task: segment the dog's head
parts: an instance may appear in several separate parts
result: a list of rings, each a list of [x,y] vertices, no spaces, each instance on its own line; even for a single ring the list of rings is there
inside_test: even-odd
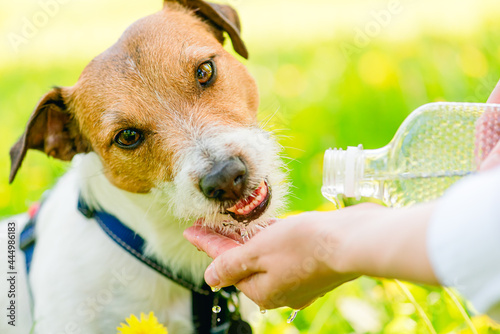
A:
[[[75,154],[93,151],[99,156],[106,176],[117,187],[130,192],[143,193],[160,191],[177,216],[184,218],[208,218],[216,224],[262,222],[274,212],[286,191],[278,157],[278,146],[269,134],[260,128],[257,121],[258,93],[255,82],[243,65],[222,47],[223,31],[228,32],[236,51],[246,58],[247,54],[239,35],[239,22],[236,12],[228,6],[213,5],[199,0],[166,1],[163,10],[138,21],[128,28],[118,42],[93,60],[85,69],[74,87],[54,88],[41,99],[31,117],[24,134],[11,150],[12,167],[10,178],[11,183],[28,149],[41,150],[50,156],[69,161]]]

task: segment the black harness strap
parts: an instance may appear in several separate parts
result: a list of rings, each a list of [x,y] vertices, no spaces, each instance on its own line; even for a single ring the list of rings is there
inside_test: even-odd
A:
[[[210,287],[206,284],[199,286],[177,275],[154,258],[143,253],[145,242],[142,237],[119,221],[116,217],[106,212],[90,209],[80,196],[78,203],[78,209],[87,219],[94,219],[108,236],[131,255],[163,276],[188,289],[192,292],[192,316],[196,333],[203,334],[252,334],[250,326],[242,320],[238,310],[237,290],[233,287],[228,287],[216,292],[212,291]],[[35,213],[21,233],[20,240],[20,245],[26,256],[26,265],[28,273],[31,265],[32,257],[36,242],[36,222],[37,214]]]

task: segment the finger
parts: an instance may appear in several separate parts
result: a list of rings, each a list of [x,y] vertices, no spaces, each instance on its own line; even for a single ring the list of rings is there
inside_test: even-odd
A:
[[[499,112],[485,111],[476,124],[476,149],[478,153],[478,161],[480,162],[479,169],[484,170],[490,169],[500,164],[500,134],[499,130],[500,122],[500,117]],[[488,103],[500,103],[500,81],[499,81],[487,100]]]
[[[209,286],[214,286],[221,287],[233,285],[261,270],[258,266],[256,253],[251,245],[246,244],[227,250],[218,256],[210,265],[205,272],[205,280]]]
[[[203,251],[212,258],[216,258],[221,254],[230,249],[240,246],[239,243],[232,239],[219,234],[210,229],[206,227],[198,226],[193,226],[186,229],[183,234],[185,238],[199,249]]]
[[[239,290],[258,305],[262,309],[268,310],[286,306],[295,309],[302,309],[313,303],[312,302],[319,297],[317,296],[311,296],[309,292],[299,291],[294,289],[290,291],[290,287],[284,287],[274,280],[270,278],[268,273],[256,273],[243,279],[234,285],[239,289]]]
[[[489,154],[485,160],[481,163],[480,170],[482,171],[486,170],[491,169],[497,166],[500,166],[500,141],[499,141]]]
[[[273,298],[271,297],[271,293],[270,289],[273,289],[272,286],[268,280],[266,280],[266,273],[256,273],[245,278],[241,280],[237,283],[235,285],[243,294],[249,298],[255,303],[262,309],[273,309],[279,307],[284,306],[283,303],[275,303]]]
[[[500,80],[490,95],[487,101],[487,103],[500,103]]]

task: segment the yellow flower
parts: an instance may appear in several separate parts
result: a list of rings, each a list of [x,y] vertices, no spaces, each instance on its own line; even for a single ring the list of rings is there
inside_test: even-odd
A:
[[[150,312],[147,318],[144,313],[141,313],[140,320],[134,315],[131,315],[130,318],[126,319],[127,324],[121,323],[121,327],[117,327],[118,333],[116,334],[168,334],[167,329],[163,325],[159,323],[153,312]]]

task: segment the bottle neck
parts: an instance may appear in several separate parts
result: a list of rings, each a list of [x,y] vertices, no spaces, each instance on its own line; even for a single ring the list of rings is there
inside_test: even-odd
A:
[[[364,150],[361,144],[357,147],[348,147],[345,151],[341,149],[330,149],[325,152],[323,171],[323,183],[322,192],[325,197],[330,198],[342,195],[359,199],[361,197],[378,197],[378,187],[371,186],[369,181],[378,180],[386,174],[389,149],[389,146],[373,150]]]

